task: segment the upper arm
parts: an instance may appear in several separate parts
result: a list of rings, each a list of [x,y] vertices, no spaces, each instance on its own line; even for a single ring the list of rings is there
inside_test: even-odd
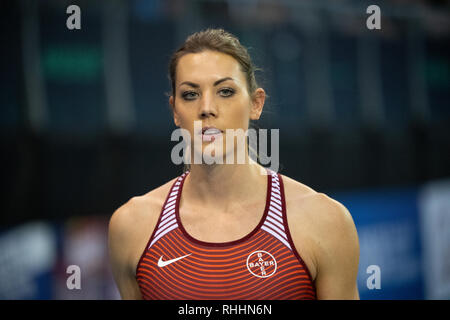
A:
[[[315,253],[315,257],[317,262],[317,272],[315,283],[318,299],[359,299],[359,295],[357,285],[357,278],[359,259],[359,243],[355,225],[351,216],[347,209],[340,203],[322,194],[322,204],[319,206],[321,211],[319,215],[321,219],[317,229],[317,248]]]
[[[132,207],[129,202],[116,210],[110,219],[108,236],[109,254],[110,262],[114,279],[118,287],[122,299],[142,299],[142,297],[131,265],[130,248],[132,244],[132,236],[133,232],[131,232],[133,223],[132,214]]]

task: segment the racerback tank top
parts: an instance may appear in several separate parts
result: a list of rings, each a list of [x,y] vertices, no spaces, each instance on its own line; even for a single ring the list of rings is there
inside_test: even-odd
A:
[[[180,221],[179,208],[181,194],[184,181],[189,172],[182,174],[173,184],[163,206],[159,219],[136,268],[136,277],[143,299],[172,300],[279,300],[316,299],[316,291],[308,269],[295,248],[288,228],[283,183],[280,175],[268,169],[268,184],[265,209],[260,222],[249,234],[238,240],[221,243],[212,243],[197,240],[187,233]]]

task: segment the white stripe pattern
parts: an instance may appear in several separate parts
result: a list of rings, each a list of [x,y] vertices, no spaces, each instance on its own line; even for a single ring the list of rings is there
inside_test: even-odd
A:
[[[287,247],[292,250],[287,237],[285,230],[283,216],[283,205],[281,200],[280,183],[278,176],[275,172],[271,171],[271,181],[272,185],[271,190],[270,201],[268,210],[268,214],[261,228],[263,230],[271,234],[280,241]]]
[[[175,209],[174,209],[170,212],[169,212],[161,218],[161,222],[173,216],[172,215],[174,212],[175,214]]]
[[[164,215],[175,208],[175,203],[174,203],[170,205],[165,207],[164,212],[163,210],[163,215]]]
[[[267,220],[272,224],[274,225],[283,231],[285,230],[283,225],[279,222],[275,220],[269,216],[267,216]]]
[[[270,217],[274,219],[275,219],[281,223],[283,223],[282,217],[281,219],[278,215],[276,215],[269,211],[268,213],[268,217]]]
[[[168,200],[168,203],[173,202],[171,201],[176,200],[176,196],[172,196],[174,197],[170,197]]]
[[[282,217],[282,212],[278,210],[272,206],[270,204],[269,209],[270,211],[268,212],[272,212],[275,213],[281,217]]]
[[[176,219],[175,211],[176,203],[181,182],[188,172],[185,172],[179,177],[174,185],[170,191],[167,201],[163,209],[162,208],[162,213],[159,222],[157,226],[152,240],[148,248],[152,247],[158,240],[171,231],[177,228],[178,226]]]
[[[175,219],[166,220],[166,222],[169,222],[163,226],[160,226],[160,227],[156,233],[155,232],[155,236],[157,236],[162,233],[168,228],[173,225],[176,224],[176,219],[174,218]]]
[[[162,230],[167,227],[162,227],[168,224],[169,225],[174,222],[176,221],[175,217],[170,217],[172,218],[167,219],[163,222],[160,223],[158,232],[156,232],[155,236],[157,233],[162,231]]]
[[[276,197],[272,197],[271,201],[272,199],[272,201],[280,206],[282,205],[281,200],[279,199],[274,198]]]
[[[272,198],[273,198],[277,199],[281,201],[281,196],[277,194],[273,193],[275,194],[272,194]]]
[[[271,202],[271,206],[279,210],[280,211],[282,211],[282,207],[274,202]]]

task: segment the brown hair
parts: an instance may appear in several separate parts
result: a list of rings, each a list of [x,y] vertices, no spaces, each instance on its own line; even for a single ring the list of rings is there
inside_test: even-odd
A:
[[[175,99],[175,84],[177,64],[181,57],[189,53],[198,53],[207,50],[218,51],[230,55],[240,64],[242,72],[246,73],[247,87],[250,96],[253,96],[254,91],[258,88],[256,81],[254,72],[258,70],[253,64],[250,56],[246,48],[239,42],[238,38],[222,29],[207,29],[202,31],[194,33],[187,38],[182,46],[172,55],[169,66],[169,78],[172,88],[172,94]]]

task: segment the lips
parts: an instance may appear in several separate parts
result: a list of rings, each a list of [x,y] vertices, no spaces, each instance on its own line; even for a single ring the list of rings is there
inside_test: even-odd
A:
[[[205,141],[213,141],[218,137],[222,135],[222,130],[219,129],[214,127],[203,127],[201,132],[202,134],[202,140]]]
[[[208,135],[221,134],[221,131],[219,129],[213,128],[209,128],[211,129],[204,130],[203,133],[204,135]]]

